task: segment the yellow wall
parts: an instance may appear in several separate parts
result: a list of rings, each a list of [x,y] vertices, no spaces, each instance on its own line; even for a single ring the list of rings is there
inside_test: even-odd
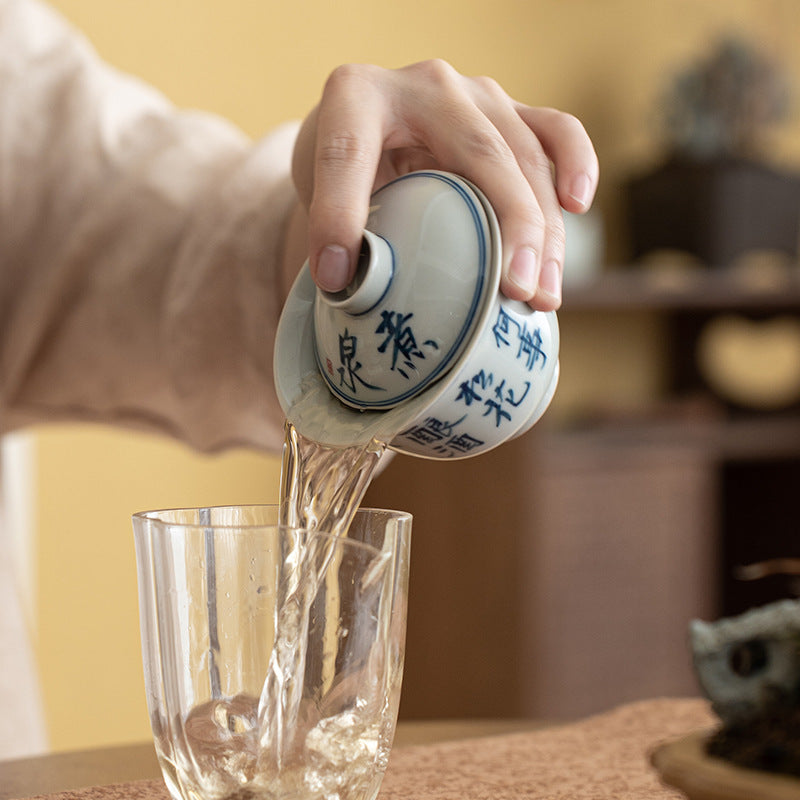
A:
[[[255,137],[283,119],[301,116],[313,105],[329,69],[344,61],[368,61],[392,67],[431,56],[445,57],[463,72],[491,74],[521,101],[559,106],[580,115],[595,140],[604,177],[599,201],[610,227],[611,254],[615,259],[619,183],[630,170],[653,159],[657,151],[653,103],[667,70],[700,51],[711,36],[731,30],[746,31],[789,65],[794,76],[800,79],[800,4],[793,0],[578,0],[404,0],[309,0],[291,3],[274,0],[56,0],[55,5],[84,30],[105,58],[161,87],[178,104],[222,112]],[[274,500],[278,488],[275,459],[242,452],[204,459],[159,438],[99,429],[61,427],[37,432],[38,640],[52,746],[56,751],[149,738],[141,675],[130,513],[141,508],[187,504]],[[638,368],[647,373],[646,390],[654,380],[647,362],[648,340],[656,348],[657,331],[635,319],[632,337],[616,331],[617,364],[630,364],[628,374],[618,376],[622,391],[636,395]],[[591,362],[565,334],[565,397],[591,392]],[[777,135],[775,156],[800,162],[800,140],[795,122]],[[588,385],[580,382],[581,369],[569,370],[570,363],[585,366]],[[626,360],[626,341],[637,348]]]
[[[130,515],[144,509],[211,504],[274,502],[277,498],[279,467],[275,458],[242,451],[215,457],[201,457],[166,439],[97,428],[60,426],[41,431],[36,437],[36,466],[40,500],[37,512],[38,538],[38,649],[47,720],[53,749],[63,750],[149,738],[149,728],[144,699],[139,635],[136,576]]]

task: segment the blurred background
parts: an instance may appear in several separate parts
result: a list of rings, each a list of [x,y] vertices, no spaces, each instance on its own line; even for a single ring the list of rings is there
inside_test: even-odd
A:
[[[415,518],[406,679],[401,714],[405,717],[575,717],[643,696],[694,694],[685,627],[692,616],[711,618],[794,593],[794,580],[780,575],[747,584],[735,578],[735,565],[793,555],[793,495],[800,472],[800,289],[797,260],[796,172],[800,171],[800,4],[791,0],[519,0],[384,3],[347,0],[296,3],[196,0],[57,0],[52,4],[84,31],[105,59],[157,86],[179,106],[205,109],[228,117],[255,139],[284,120],[303,117],[315,103],[328,72],[348,60],[398,66],[437,55],[465,74],[491,74],[513,97],[532,105],[553,105],[580,117],[593,139],[602,165],[596,209],[584,220],[569,219],[567,287],[562,313],[562,381],[553,408],[531,434],[485,457],[450,465],[400,457],[371,488],[367,503],[410,510]],[[3,442],[5,504],[40,664],[51,747],[60,751],[150,738],[142,679],[130,513],[150,507],[276,501],[278,458],[242,450],[208,458],[163,438],[108,429],[58,425],[15,434]]]

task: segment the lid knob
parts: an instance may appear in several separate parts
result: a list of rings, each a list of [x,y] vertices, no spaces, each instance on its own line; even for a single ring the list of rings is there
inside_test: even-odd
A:
[[[319,291],[321,301],[334,308],[352,315],[366,314],[379,303],[389,289],[394,275],[395,260],[391,245],[382,237],[365,229],[354,278],[346,288],[338,292]]]

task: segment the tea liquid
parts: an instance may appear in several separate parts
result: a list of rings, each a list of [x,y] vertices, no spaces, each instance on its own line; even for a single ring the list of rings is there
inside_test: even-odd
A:
[[[309,612],[334,550],[336,536],[345,535],[386,446],[374,440],[365,446],[330,448],[306,439],[287,421],[282,461],[280,523],[296,527],[320,530],[334,535],[297,544],[294,550],[284,556],[292,566],[278,591],[275,640],[261,697],[220,697],[194,708],[183,723],[193,767],[186,769],[168,759],[162,759],[173,780],[197,798],[228,800],[311,797],[333,800],[364,796],[385,768],[389,750],[384,746],[381,715],[353,710],[323,719],[309,731],[301,723]]]
[[[345,534],[357,510],[386,445],[373,441],[365,447],[330,448],[305,438],[287,420],[282,462],[280,514],[281,523],[295,527],[319,530],[337,537]],[[297,715],[303,691],[302,678],[306,653],[304,649],[309,620],[309,608],[324,577],[335,542],[334,538],[312,539],[306,544],[298,544],[298,551],[289,555],[293,562],[288,581],[280,587],[276,633],[269,669],[260,700],[258,717],[264,748],[277,756],[279,769],[283,759],[289,757],[296,731]],[[320,552],[320,548],[327,548],[328,552]]]

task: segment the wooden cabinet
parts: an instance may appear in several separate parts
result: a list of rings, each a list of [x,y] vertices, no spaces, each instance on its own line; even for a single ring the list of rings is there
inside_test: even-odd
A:
[[[537,454],[532,435],[473,459],[449,463],[399,456],[369,488],[364,505],[405,509],[414,514],[406,660],[400,716],[407,718],[509,717],[522,716],[522,630],[528,577],[525,573],[525,549],[535,526],[529,512],[536,496],[534,471]]]
[[[399,458],[368,492],[368,504],[402,507],[414,514],[407,657],[401,713],[405,718],[524,716],[569,719],[642,697],[692,694],[696,692],[686,647],[687,620],[714,613],[716,590],[713,576],[716,479],[705,452],[693,442],[648,443],[629,437],[573,437],[535,432],[475,460],[448,464]]]
[[[369,490],[365,504],[408,509],[414,516],[407,658],[401,713],[404,718],[534,716],[560,719],[580,716],[645,696],[697,694],[687,642],[687,624],[692,617],[714,618],[741,601],[732,594],[731,561],[749,530],[764,543],[778,530],[784,541],[791,526],[791,490],[800,474],[800,416],[792,408],[776,413],[748,413],[716,401],[714,414],[662,414],[650,407],[575,424],[549,415],[527,435],[479,458],[446,464],[400,456]],[[675,330],[669,323],[678,316],[757,309],[764,313],[800,313],[800,283],[790,274],[779,285],[742,285],[729,273],[705,272],[671,281],[618,271],[589,286],[567,292],[561,318],[565,330],[575,314],[585,316],[580,328],[589,339],[593,323],[608,326],[630,314],[648,314],[665,321],[664,336]],[[680,388],[671,383],[676,358],[688,358],[683,341],[662,342],[664,390],[653,406],[679,400]],[[785,582],[758,596],[769,598],[793,588]],[[769,503],[770,514],[759,515],[761,503]]]

